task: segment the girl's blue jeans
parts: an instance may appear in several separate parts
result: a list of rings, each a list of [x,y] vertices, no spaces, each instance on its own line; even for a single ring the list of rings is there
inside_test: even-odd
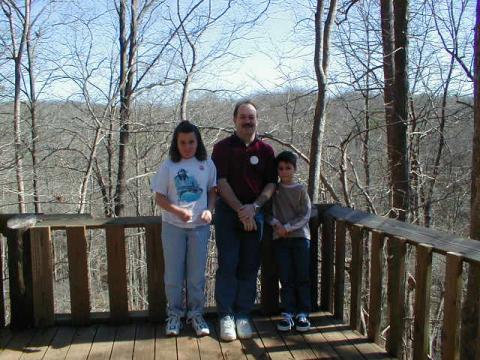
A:
[[[178,227],[163,221],[162,226],[162,240],[165,269],[164,276],[166,299],[167,297],[167,314],[182,317],[186,314],[188,318],[203,313],[204,302],[205,270],[207,258],[207,250],[210,233],[210,225],[205,225],[190,229]],[[186,281],[186,310],[185,308],[184,295],[183,290]]]

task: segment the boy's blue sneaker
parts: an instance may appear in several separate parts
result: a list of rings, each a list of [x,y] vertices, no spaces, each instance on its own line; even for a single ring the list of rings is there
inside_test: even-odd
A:
[[[295,326],[296,330],[300,332],[305,332],[311,329],[311,325],[307,315],[303,313],[299,313],[296,317]]]
[[[276,326],[279,331],[289,331],[293,328],[294,324],[295,326],[292,314],[288,313],[282,313],[282,320],[279,321]]]

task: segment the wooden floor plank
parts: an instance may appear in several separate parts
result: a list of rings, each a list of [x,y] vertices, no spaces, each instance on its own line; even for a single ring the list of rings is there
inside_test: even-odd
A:
[[[153,360],[155,357],[155,326],[149,323],[141,323],[137,325],[135,339],[135,343],[134,348],[133,359],[138,360]]]
[[[303,336],[294,329],[288,332],[279,332],[277,331],[279,335],[283,340],[288,348],[294,359],[311,359],[316,357],[316,356]],[[273,327],[281,318],[280,316],[276,316],[271,318],[272,323]]]
[[[357,349],[345,336],[342,331],[348,329],[349,326],[339,323],[331,316],[312,317],[312,325],[316,330],[322,334],[341,359],[365,359]]]
[[[267,318],[261,317],[263,318],[254,318],[253,321],[258,334],[262,342],[269,357],[274,360],[277,359],[285,360],[288,359],[293,359],[293,355],[292,355],[282,339],[279,335],[273,323]]]
[[[76,330],[74,327],[59,327],[56,334],[47,350],[43,359],[46,360],[56,360],[65,359],[72,343],[73,338],[75,334]]]
[[[198,338],[197,340],[201,359],[219,359],[217,360],[223,359],[221,348],[217,334],[215,329],[215,325],[212,321],[207,321],[210,331],[210,335]]]
[[[200,359],[199,346],[198,347],[197,337],[191,326],[187,323],[181,331],[180,336],[177,337],[177,350],[178,360]]]
[[[71,360],[80,360],[87,359],[94,339],[98,328],[95,324],[91,326],[78,328],[73,338],[72,343],[68,351],[66,359]]]
[[[158,325],[156,328],[155,354],[155,359],[161,360],[168,359],[177,359],[177,341],[176,337],[167,337],[165,334],[165,325]]]
[[[228,342],[219,341],[218,321],[214,320],[207,320],[211,334],[205,337],[197,337],[190,325],[185,325],[178,337],[165,337],[164,325],[141,323],[116,327],[105,325],[75,328],[71,327],[62,327],[20,332],[0,331],[0,360],[9,359],[39,359],[52,360],[67,359],[71,360],[100,359],[143,359],[147,360],[160,359],[213,359],[217,360],[298,359],[371,359],[394,360],[383,349],[346,325],[341,323],[328,313],[316,313],[311,315],[312,329],[305,333],[299,333],[294,330],[288,333],[278,332],[275,325],[279,318],[254,317],[252,322],[254,333],[251,339]]]
[[[0,359],[4,360],[19,359],[22,355],[24,350],[30,343],[33,337],[37,332],[34,330],[29,330],[25,331],[19,332],[14,332],[12,337],[6,345],[4,350],[0,354]]]
[[[396,359],[389,355],[386,351],[379,346],[371,342],[369,342],[367,338],[352,330],[344,330],[343,333],[345,336],[357,349],[367,359],[378,359],[387,360],[387,359],[391,360]]]
[[[88,358],[90,360],[103,360],[110,359],[110,355],[111,355],[117,327],[106,325],[100,325],[97,330]]]
[[[316,313],[311,315],[312,329],[303,335],[306,341],[310,346],[318,359],[340,359],[339,355],[335,351],[321,332],[322,323],[321,319],[327,315],[324,313]]]
[[[119,326],[117,329],[112,351],[111,355],[111,359],[120,360],[128,359],[131,360],[133,356],[135,340],[136,328],[136,324],[130,324],[128,325]]]
[[[23,350],[23,354],[21,359],[30,360],[42,359],[44,356],[48,348],[58,329],[55,327],[44,329],[37,332],[32,339],[29,345]]]
[[[251,339],[244,339],[240,340],[245,354],[247,359],[251,360],[264,359],[269,359],[269,357],[261,338],[257,330],[253,321],[252,320],[253,335]]]

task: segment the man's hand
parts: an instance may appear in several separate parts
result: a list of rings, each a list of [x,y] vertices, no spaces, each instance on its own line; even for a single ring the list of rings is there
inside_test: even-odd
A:
[[[257,229],[256,222],[254,218],[250,218],[243,220],[242,218],[241,221],[243,225],[245,231],[256,231]]]
[[[207,209],[203,211],[201,215],[201,219],[207,224],[210,224],[212,220],[212,214],[210,210]]]
[[[243,204],[237,212],[238,215],[240,220],[243,222],[244,220],[253,219],[255,216],[255,206],[252,204],[245,204],[244,206]]]
[[[192,220],[192,211],[188,209],[180,208],[176,211],[176,216],[180,218],[182,221],[187,222],[191,220]]]
[[[276,234],[280,237],[286,237],[288,236],[288,232],[282,224],[278,223],[274,225],[273,228]]]

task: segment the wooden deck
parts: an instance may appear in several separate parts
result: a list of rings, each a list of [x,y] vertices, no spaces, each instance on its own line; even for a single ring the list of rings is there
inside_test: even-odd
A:
[[[165,337],[163,324],[135,323],[118,327],[100,324],[83,327],[66,327],[61,326],[44,329],[36,329],[15,333],[5,330],[0,331],[1,359],[160,359],[315,359],[392,359],[382,349],[351,330],[345,325],[338,323],[330,314],[318,313],[312,315],[312,330],[303,335],[293,331],[287,334],[277,332],[274,326],[276,318],[255,317],[253,322],[256,330],[253,339],[230,342],[222,342],[218,340],[218,325],[215,318],[208,318],[211,331],[211,336],[197,338],[189,325],[185,326],[180,337]]]

